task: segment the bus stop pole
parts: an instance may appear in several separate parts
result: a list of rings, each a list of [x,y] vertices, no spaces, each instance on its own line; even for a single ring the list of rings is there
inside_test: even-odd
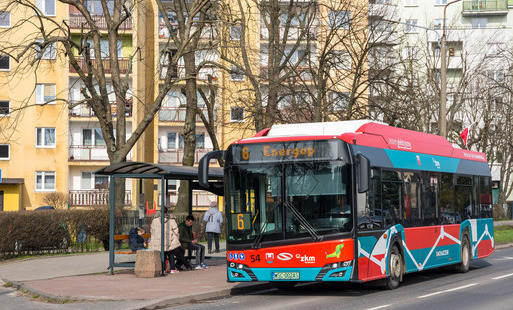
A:
[[[164,248],[165,242],[164,237],[165,233],[164,228],[165,230],[164,220],[165,214],[164,209],[165,211],[165,191],[167,191],[168,190],[164,188],[165,183],[165,179],[163,176],[161,179],[161,255],[162,275],[166,274],[165,273],[165,271],[166,265],[165,267]]]
[[[188,214],[191,215],[192,215],[192,196],[193,198],[192,191],[193,193],[192,184],[192,180],[189,180],[188,183]]]
[[[114,232],[115,216],[114,218],[115,210],[115,180],[114,176],[111,176],[110,185],[110,195],[109,197],[110,203],[109,236],[109,264],[110,274],[113,275],[114,257]]]

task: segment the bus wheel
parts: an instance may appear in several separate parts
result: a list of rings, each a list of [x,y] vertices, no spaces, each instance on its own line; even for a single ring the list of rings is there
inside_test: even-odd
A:
[[[395,244],[389,254],[389,269],[390,273],[386,280],[386,288],[393,290],[399,286],[402,276],[403,268],[403,261],[402,256],[397,246]]]
[[[461,263],[458,264],[457,271],[461,273],[465,273],[469,271],[470,264],[471,258],[471,250],[469,241],[467,236],[465,235],[462,240],[461,247]]]

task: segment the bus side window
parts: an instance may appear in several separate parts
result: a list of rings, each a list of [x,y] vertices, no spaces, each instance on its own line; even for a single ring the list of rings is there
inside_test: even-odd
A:
[[[423,198],[422,213],[423,225],[433,225],[438,224],[437,216],[438,204],[438,198],[437,200],[439,190],[438,186],[439,180],[439,174],[435,172],[422,172],[422,192]]]
[[[383,225],[381,203],[381,184],[380,169],[371,169],[371,179],[370,190],[363,194],[358,194],[357,203],[357,217],[358,227],[359,231],[382,229]],[[361,200],[360,197],[366,197]]]

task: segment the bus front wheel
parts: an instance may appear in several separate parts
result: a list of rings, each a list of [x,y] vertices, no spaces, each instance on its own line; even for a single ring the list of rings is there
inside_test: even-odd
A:
[[[467,236],[465,235],[462,240],[461,247],[461,263],[459,263],[457,267],[457,271],[461,273],[465,273],[469,271],[470,264],[471,258],[471,249],[469,241]]]
[[[397,246],[398,245],[394,245],[391,250],[389,254],[389,258],[388,262],[389,266],[389,275],[386,280],[386,288],[391,289],[396,289],[399,285],[402,279],[403,267],[403,261],[402,256]]]

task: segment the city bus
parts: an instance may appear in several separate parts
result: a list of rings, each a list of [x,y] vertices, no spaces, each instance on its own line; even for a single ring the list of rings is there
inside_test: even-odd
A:
[[[491,173],[484,153],[456,148],[441,136],[397,128],[376,121],[359,120],[353,121],[275,125],[248,138],[233,142],[226,151],[214,151],[204,156],[199,167],[199,183],[204,187],[213,187],[208,178],[208,168],[210,160],[224,158],[224,192],[227,242],[227,280],[231,282],[241,281],[266,281],[292,286],[299,282],[318,281],[344,281],[360,283],[381,279],[387,289],[397,288],[405,275],[417,271],[446,266],[458,272],[468,272],[471,260],[487,257],[494,251],[494,238],[491,193]]]

